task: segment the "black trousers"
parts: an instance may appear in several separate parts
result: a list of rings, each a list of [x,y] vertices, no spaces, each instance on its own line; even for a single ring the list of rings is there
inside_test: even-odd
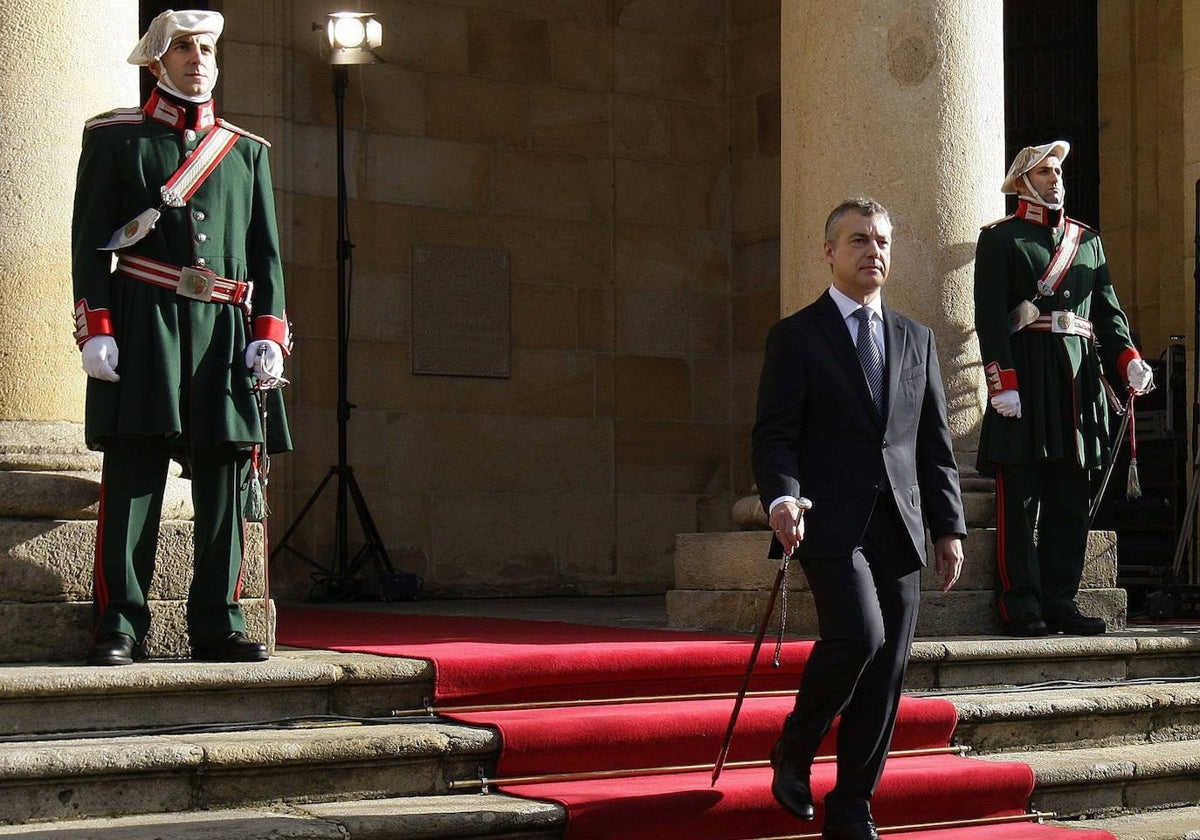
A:
[[[1006,622],[1021,614],[1038,613],[1051,619],[1067,617],[1078,612],[1075,600],[1085,564],[1090,494],[1090,472],[1073,464],[1044,461],[1031,464],[1004,464],[996,468],[997,529],[996,534],[997,600],[1000,617]]]
[[[820,633],[802,677],[794,709],[785,723],[782,738],[789,754],[811,758],[836,717],[841,715],[837,746],[837,782],[825,801],[826,821],[840,823],[862,822],[870,817],[870,800],[882,774],[892,736],[918,614],[921,568],[889,491],[879,497],[860,546],[848,556],[827,558],[805,557],[800,543],[801,562],[816,603]]]

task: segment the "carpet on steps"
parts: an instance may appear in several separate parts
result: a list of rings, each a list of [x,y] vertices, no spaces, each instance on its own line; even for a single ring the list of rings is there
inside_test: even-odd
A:
[[[813,786],[818,805],[814,822],[799,822],[782,811],[770,796],[770,767],[729,767],[714,788],[708,771],[643,772],[713,763],[732,708],[732,698],[648,699],[654,697],[737,691],[753,644],[747,637],[473,617],[411,616],[403,613],[303,607],[280,607],[276,636],[280,645],[427,659],[434,664],[436,705],[554,702],[561,705],[522,710],[492,710],[452,714],[464,722],[495,727],[503,740],[495,777],[636,770],[637,774],[498,785],[508,793],[560,802],[568,812],[567,840],[752,840],[819,833],[822,822],[821,798],[834,786],[836,767],[831,761],[814,764]],[[884,836],[888,827],[998,817],[1024,813],[1035,780],[1029,766],[1012,762],[984,762],[950,754],[891,757],[871,807]],[[949,746],[956,720],[954,705],[941,699],[903,698],[892,750],[914,750]],[[764,761],[793,702],[788,696],[749,697],[741,713],[728,761]],[[1115,840],[1108,832],[1011,823],[907,832],[896,836],[915,840]],[[771,668],[773,645],[763,645],[750,691],[794,690],[812,646],[810,641],[789,641],[783,646],[780,668]],[[821,753],[831,756],[836,746],[836,728],[823,742]],[[605,701],[597,705],[568,705],[578,701]]]

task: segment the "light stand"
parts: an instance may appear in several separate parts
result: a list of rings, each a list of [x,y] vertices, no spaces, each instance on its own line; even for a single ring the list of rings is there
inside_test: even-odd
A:
[[[349,236],[347,187],[345,173],[345,97],[349,82],[348,65],[378,62],[371,49],[379,45],[381,31],[373,16],[353,13],[333,13],[327,19],[333,74],[333,90],[336,120],[337,198],[337,407],[338,450],[337,459],[276,545],[271,557],[286,549],[316,568],[310,600],[351,600],[370,599],[357,576],[366,564],[372,563],[380,582],[380,599],[415,598],[419,589],[419,579],[412,575],[397,575],[348,460],[347,426],[354,406],[348,399],[349,281],[353,244]],[[336,498],[333,557],[327,568],[290,545],[288,541],[330,483],[336,480]],[[352,558],[349,549],[349,505],[352,501],[365,542]],[[349,30],[350,40],[338,38]]]

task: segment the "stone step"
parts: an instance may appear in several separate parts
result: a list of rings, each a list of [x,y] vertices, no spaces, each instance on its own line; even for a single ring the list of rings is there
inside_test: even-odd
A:
[[[110,668],[84,667],[80,665],[0,665],[0,736],[64,733],[218,723],[243,723],[303,716],[340,715],[359,717],[387,717],[396,708],[420,708],[433,689],[433,665],[423,660],[315,651],[284,650],[262,663],[149,662]]]
[[[255,809],[233,809],[150,814],[113,818],[94,818],[40,825],[0,826],[0,837],[76,840],[302,840],[560,840],[567,818],[559,805],[498,794],[473,794],[390,798]]]
[[[1030,807],[1037,810],[1054,812],[1061,818],[1111,816],[1151,809],[1192,807],[1200,800],[1200,742],[1193,740],[1171,742],[1086,748],[1027,751],[978,756],[976,760],[1015,760],[1033,767],[1036,779]]]
[[[87,668],[78,664],[0,665],[0,735],[59,733],[222,722],[237,723],[311,715],[389,716],[396,709],[421,708],[432,690],[433,666],[422,660],[317,651],[281,650],[265,663],[146,662],[118,668]],[[938,693],[957,692],[968,704],[972,696],[962,691],[985,686],[1025,686],[1052,681],[1113,682],[1200,675],[1200,633],[1160,628],[1136,628],[1089,638],[1058,636],[1026,641],[1000,637],[925,639],[915,642],[906,683],[907,690]]]
[[[778,569],[778,561],[766,560],[771,535],[764,530],[727,533],[678,534],[674,557],[675,587],[666,594],[668,621],[672,628],[752,633],[757,629]],[[922,603],[917,625],[917,636],[937,636],[999,634],[1003,628],[995,606],[996,573],[994,529],[972,528],[964,541],[965,562],[961,578],[950,592],[944,593],[932,562],[922,576]],[[1089,536],[1086,561],[1078,601],[1084,613],[1104,618],[1110,629],[1119,629],[1125,626],[1126,594],[1116,587],[1117,560],[1116,537],[1112,532],[1092,532]],[[789,577],[789,630],[804,637],[817,635],[816,617],[803,573],[796,562]]]
[[[173,735],[119,734],[102,737],[0,743],[0,823],[9,824],[265,805],[272,802],[304,803],[406,796],[428,796],[448,793],[447,780],[475,778],[481,765],[491,773],[500,737],[488,729],[434,720],[426,721],[353,725],[345,721],[269,729],[213,730]]]
[[[969,745],[975,753],[991,753],[1157,743],[1191,739],[1200,751],[1200,680],[1183,682],[1086,685],[1054,689],[947,695],[958,710],[959,722],[955,732],[955,743]]]
[[[1003,637],[919,639],[915,642],[906,681],[908,690],[953,690],[977,687],[1025,686],[1056,681],[1115,682],[1156,678],[1195,677],[1200,671],[1200,635],[1193,629],[1144,627],[1091,637],[1051,636],[1038,639],[1014,639]]]
[[[1106,817],[1082,821],[1058,822],[1053,820],[1050,824],[1069,827],[1102,829],[1111,832],[1120,840],[1200,840],[1200,806],[1193,805],[1179,808],[1154,811],[1144,811],[1113,817]]]

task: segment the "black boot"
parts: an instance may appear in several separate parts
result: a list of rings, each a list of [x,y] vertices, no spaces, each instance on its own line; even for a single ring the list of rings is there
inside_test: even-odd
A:
[[[113,632],[96,639],[87,659],[87,664],[95,666],[111,666],[128,665],[133,662],[133,651],[135,643],[133,638],[123,633]]]
[[[200,661],[227,662],[260,662],[268,659],[266,646],[252,641],[240,632],[230,632],[200,643],[192,642],[192,659]]]

